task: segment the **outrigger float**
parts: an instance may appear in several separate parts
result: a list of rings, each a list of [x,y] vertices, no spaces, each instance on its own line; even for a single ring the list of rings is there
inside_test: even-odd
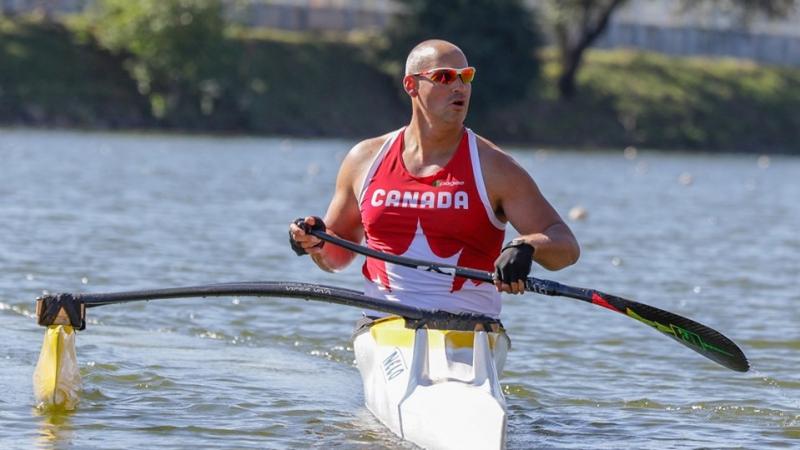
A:
[[[357,365],[362,377],[366,407],[389,429],[402,438],[428,449],[501,449],[505,447],[508,414],[498,375],[502,372],[510,342],[499,321],[485,316],[427,310],[387,300],[372,298],[350,289],[295,282],[238,282],[186,287],[109,293],[91,293],[46,295],[36,300],[37,323],[47,328],[41,352],[33,377],[36,402],[40,408],[70,410],[78,404],[81,384],[76,352],[76,331],[85,329],[87,309],[105,305],[170,298],[252,296],[303,299],[339,304],[389,314],[368,324],[356,333],[354,344]],[[550,296],[567,297],[595,304],[635,319],[729,369],[746,372],[750,363],[737,345],[719,332],[689,319],[651,306],[593,290],[574,287],[530,277],[526,281],[526,291]],[[422,270],[488,282],[492,281],[491,274],[476,270],[388,255],[315,230],[310,232],[321,239],[363,255]]]

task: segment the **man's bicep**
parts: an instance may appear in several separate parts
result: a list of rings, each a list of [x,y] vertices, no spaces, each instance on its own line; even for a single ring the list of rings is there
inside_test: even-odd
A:
[[[328,209],[325,220],[327,226],[332,232],[341,237],[356,242],[360,242],[363,237],[363,227],[361,221],[360,212],[355,198],[351,195],[347,193],[342,193],[337,190]]]
[[[357,165],[346,159],[343,163],[337,178],[334,194],[325,217],[325,221],[328,228],[334,233],[343,238],[357,242],[360,242],[363,237],[363,228],[361,220],[360,212],[354,186],[354,181],[357,177],[358,171]]]
[[[504,193],[502,200],[502,210],[506,218],[520,234],[542,233],[552,225],[564,222],[557,212],[544,196],[532,178],[521,167],[513,171],[506,181]]]

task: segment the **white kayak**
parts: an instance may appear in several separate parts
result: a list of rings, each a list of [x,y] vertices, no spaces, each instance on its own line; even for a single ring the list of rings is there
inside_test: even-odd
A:
[[[426,449],[505,449],[507,421],[507,410],[497,374],[502,371],[510,341],[502,329],[498,332],[415,329],[406,328],[404,319],[394,316],[375,320],[368,328],[360,330],[353,340],[356,360],[363,381],[366,406],[382,423],[400,437]]]

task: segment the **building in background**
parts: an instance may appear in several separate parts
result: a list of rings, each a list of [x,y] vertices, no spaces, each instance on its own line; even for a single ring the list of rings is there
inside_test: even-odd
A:
[[[631,0],[616,12],[608,28],[594,46],[601,48],[635,48],[682,56],[706,56],[742,58],[770,64],[800,66],[800,11],[796,11],[786,19],[772,21],[757,17],[743,25],[738,14],[710,5],[702,6],[687,12],[681,10],[681,0]],[[401,10],[401,4],[392,0],[223,0],[228,6],[232,18],[246,25],[296,31],[349,31],[363,29],[381,29],[387,26],[392,16]],[[5,15],[37,10],[48,16],[84,11],[94,0],[0,0],[0,9]],[[545,0],[526,0],[534,8],[539,8]]]
[[[249,26],[298,31],[348,31],[360,29],[378,29],[386,27],[390,18],[398,9],[396,2],[389,0],[223,0],[232,18]],[[49,17],[82,12],[90,6],[93,0],[0,0],[0,12],[9,15],[37,12]]]
[[[85,9],[91,0],[0,0],[0,11],[5,15],[10,15],[35,12],[41,13],[48,17],[57,16],[63,14],[79,13]]]
[[[392,15],[399,10],[398,5],[393,0],[255,0],[239,1],[230,1],[236,11],[235,15],[239,21],[249,26],[298,31],[338,31],[342,32],[362,29],[381,29],[387,26]]]
[[[632,0],[615,14],[607,30],[596,42],[595,47],[604,48],[638,48],[673,55],[686,56],[701,55],[706,56],[742,58],[769,64],[800,66],[800,10],[796,10],[784,19],[771,20],[761,17],[754,17],[744,24],[741,15],[734,11],[729,11],[707,4],[688,11],[683,11],[678,0]]]

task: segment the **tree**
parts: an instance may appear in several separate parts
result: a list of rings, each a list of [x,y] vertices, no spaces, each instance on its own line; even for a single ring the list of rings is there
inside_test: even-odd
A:
[[[525,7],[520,0],[400,0],[402,10],[394,19],[387,32],[390,44],[387,57],[392,61],[404,63],[407,55],[414,45],[426,39],[439,38],[453,42],[465,52],[470,64],[477,68],[472,103],[478,115],[486,113],[493,102],[503,102],[523,98],[526,90],[539,78],[539,63],[535,53],[541,41],[532,12]]]
[[[126,66],[138,84],[139,91],[149,97],[153,114],[158,118],[165,119],[179,113],[184,116],[184,122],[193,117],[201,118],[213,114],[216,103],[222,96],[224,74],[220,73],[220,58],[229,57],[230,53],[226,45],[222,0],[136,0],[98,0],[93,11],[93,22],[94,34],[101,45],[127,58]]]
[[[553,29],[553,33],[559,52],[561,70],[558,79],[558,88],[562,99],[570,99],[576,94],[576,76],[582,62],[585,51],[599,38],[606,29],[613,14],[619,7],[625,4],[629,0],[549,0],[545,5],[545,14]]]
[[[558,87],[562,99],[568,100],[576,94],[576,78],[585,52],[602,34],[607,28],[614,13],[630,0],[547,0],[543,5],[544,14],[552,29],[560,55],[561,71],[558,80]],[[797,0],[682,0],[682,8],[684,12],[704,7],[711,6],[717,11],[725,11],[738,15],[743,23],[756,16],[763,16],[769,19],[784,17],[795,8]]]

